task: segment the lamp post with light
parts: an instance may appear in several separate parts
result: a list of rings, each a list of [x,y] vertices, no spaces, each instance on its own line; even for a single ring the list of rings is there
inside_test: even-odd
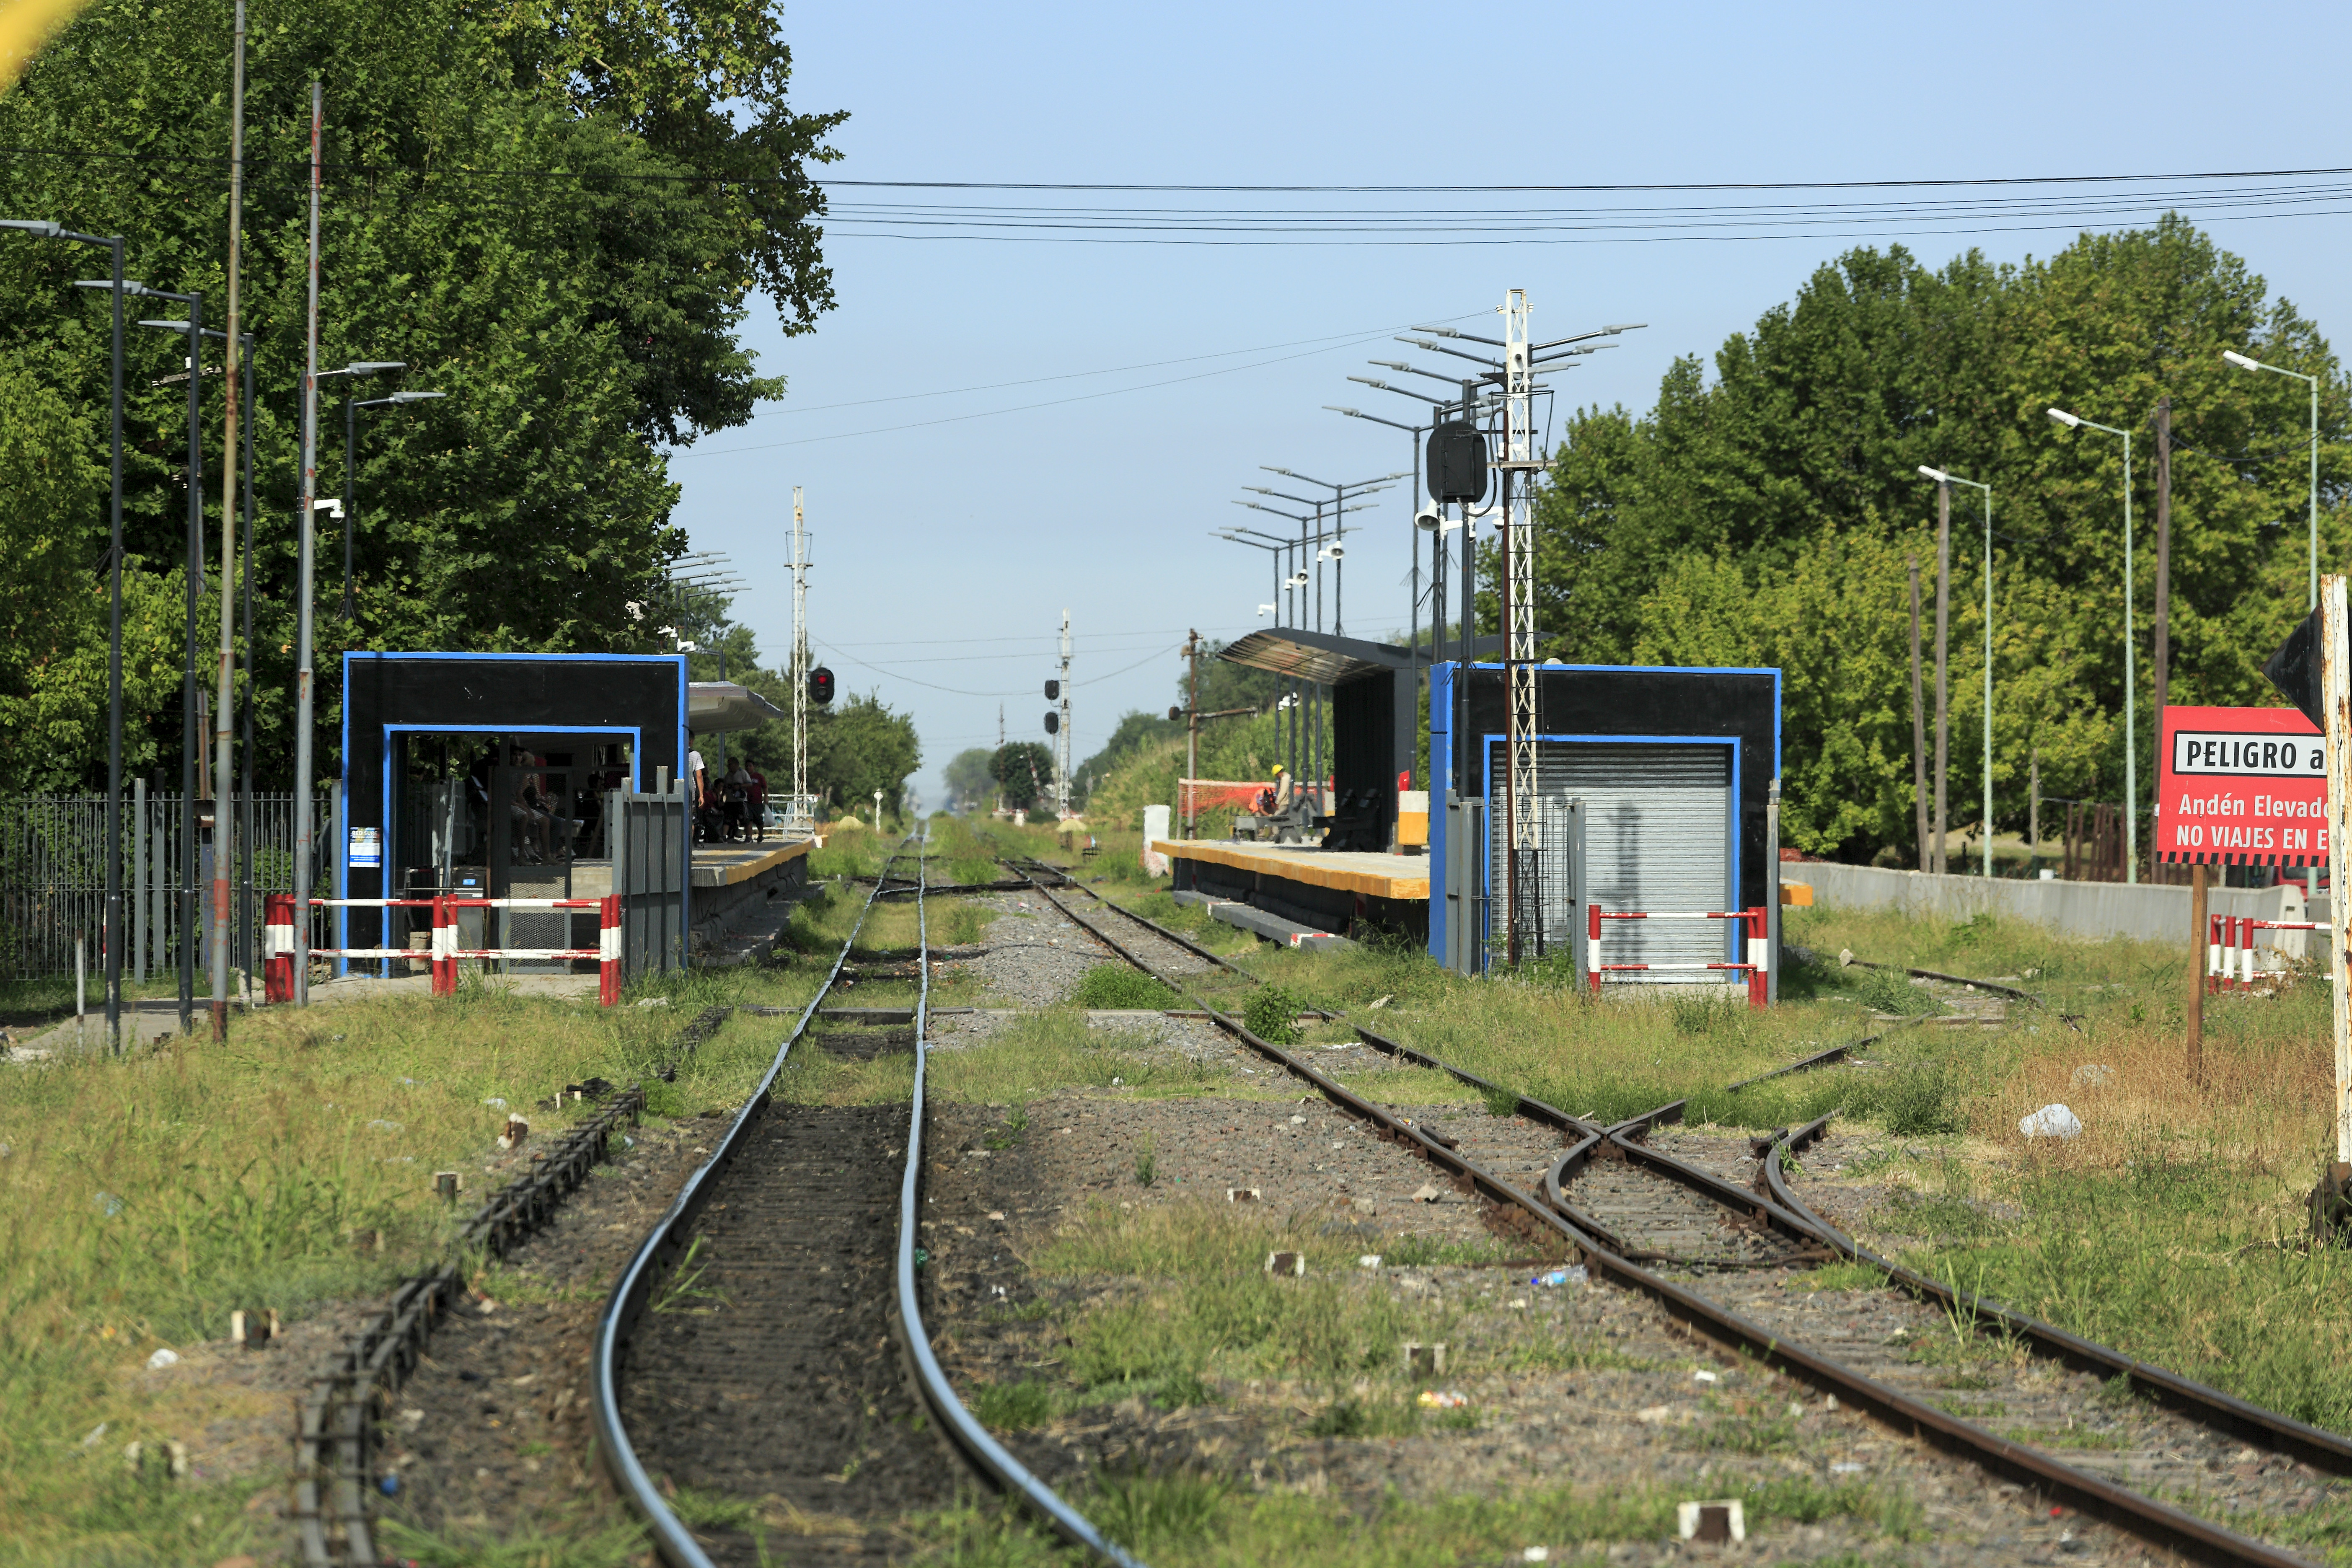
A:
[[[2119,437],[2123,444],[2124,584],[2125,595],[2125,684],[2126,742],[2125,763],[2126,804],[2125,813],[2126,883],[2137,883],[2137,829],[2136,658],[2133,607],[2133,534],[2131,516],[2131,437],[2129,431],[2092,421],[2053,406],[2046,411],[2053,420],[2070,428],[2086,427]]]
[[[1992,574],[1990,516],[1990,486],[1920,464],[1917,472],[1946,488],[1955,484],[1979,489],[1984,494],[1984,655],[1982,816],[1984,837],[1981,875],[1989,879],[1992,874],[1990,858],[1993,826],[1992,768]]]
[[[346,458],[344,467],[342,618],[348,628],[353,621],[353,568],[357,510],[355,483],[356,411],[442,398],[448,395],[436,391],[400,391],[383,398],[361,401],[346,395]],[[401,363],[373,363],[351,368],[351,374],[368,374],[376,371],[406,368]]]
[[[2317,476],[2318,442],[2319,378],[2258,361],[2235,351],[2223,351],[2222,359],[2250,372],[2267,371],[2305,381],[2310,388],[2309,519],[2308,610],[2318,608]]]

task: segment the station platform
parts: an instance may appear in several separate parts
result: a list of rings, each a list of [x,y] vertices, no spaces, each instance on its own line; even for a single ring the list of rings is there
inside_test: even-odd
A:
[[[692,849],[691,885],[697,889],[729,888],[770,878],[793,861],[804,860],[812,846],[804,839],[787,842],[770,838],[767,842],[701,844]]]
[[[693,847],[690,868],[692,926],[690,950],[696,964],[721,966],[753,961],[767,950],[789,918],[793,900],[786,895],[806,884],[809,840],[782,841],[772,837],[764,842],[699,844]]]
[[[1171,860],[1175,888],[1252,905],[1286,920],[1341,934],[1355,935],[1385,929],[1423,942],[1427,939],[1431,864],[1427,857],[1339,851],[1229,840],[1155,839],[1150,847]]]

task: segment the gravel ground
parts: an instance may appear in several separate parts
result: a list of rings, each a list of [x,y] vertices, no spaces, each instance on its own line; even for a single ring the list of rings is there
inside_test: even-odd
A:
[[[1354,1270],[1344,1287],[1454,1311],[1452,1388],[1468,1396],[1475,1426],[1379,1439],[1310,1436],[1307,1419],[1341,1392],[1284,1381],[1221,1387],[1214,1405],[1165,1413],[1134,1401],[1081,1410],[1005,1440],[1044,1476],[1067,1484],[1097,1468],[1192,1469],[1224,1477],[1242,1489],[1333,1495],[1367,1512],[1391,1493],[1408,1499],[1506,1495],[1535,1479],[1599,1489],[1664,1486],[1696,1498],[1798,1475],[1831,1485],[1866,1482],[1916,1506],[1916,1539],[1895,1548],[1867,1518],[1759,1526],[1748,1552],[1773,1562],[1851,1552],[1921,1564],[2157,1561],[2136,1541],[1992,1479],[1690,1336],[1644,1299],[1611,1288],[1538,1289],[1520,1266]],[[936,1217],[927,1223],[933,1340],[960,1384],[1018,1382],[1055,1364],[1067,1318],[1137,1289],[1135,1281],[1033,1279],[1025,1262],[1073,1213],[1108,1203],[1127,1211],[1198,1198],[1221,1203],[1228,1186],[1255,1186],[1269,1216],[1350,1228],[1370,1252],[1404,1233],[1465,1243],[1494,1240],[1482,1208],[1404,1150],[1380,1141],[1318,1100],[1288,1104],[1063,1094],[1029,1102],[1026,1131],[1008,1141],[1003,1109],[940,1106],[929,1180]],[[1398,1109],[1476,1151],[1532,1163],[1557,1135],[1517,1121],[1448,1105]],[[1688,1549],[1663,1542],[1620,1543],[1610,1561],[1678,1560]],[[1150,1189],[1136,1185],[1133,1157],[1146,1133],[1157,1142],[1160,1174]],[[1559,1371],[1561,1342],[1580,1348],[1583,1366]]]
[[[984,936],[986,952],[962,962],[962,967],[981,979],[984,1005],[1045,1007],[1068,998],[1088,971],[1100,963],[1117,961],[1084,930],[1041,896],[1031,894],[974,895],[982,907],[1000,911]]]

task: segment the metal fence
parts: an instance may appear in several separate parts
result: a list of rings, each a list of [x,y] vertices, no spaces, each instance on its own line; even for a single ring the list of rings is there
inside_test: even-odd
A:
[[[92,979],[103,972],[106,799],[103,795],[46,795],[0,798],[0,980],[37,979],[72,973],[77,938],[85,942]],[[180,795],[149,794],[141,781],[123,800],[124,975],[134,982],[173,972],[190,942],[201,974],[209,968],[207,905],[214,845],[201,830],[192,849],[184,826]],[[293,889],[294,796],[289,793],[232,797],[232,966],[258,968],[261,894]],[[333,797],[328,794],[314,805],[314,888],[328,889],[336,845]],[[322,919],[313,938],[320,946],[332,944]]]

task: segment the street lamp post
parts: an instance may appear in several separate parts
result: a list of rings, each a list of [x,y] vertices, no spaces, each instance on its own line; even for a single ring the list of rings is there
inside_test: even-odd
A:
[[[184,333],[188,342],[187,393],[188,500],[184,568],[185,632],[183,679],[184,734],[182,838],[186,872],[179,890],[179,1016],[182,1034],[193,1033],[196,902],[198,755],[200,742],[196,710],[195,635],[202,561],[203,495],[201,405],[203,308],[201,292],[182,293],[148,288],[145,296],[183,302],[189,309],[186,321],[141,320],[139,326]],[[215,802],[215,855],[219,853],[222,803]],[[215,952],[215,967],[225,955]]]
[[[2126,804],[2125,813],[2126,844],[2126,879],[2128,883],[2137,883],[2136,659],[2133,606],[2133,535],[2131,517],[2131,437],[2128,431],[2091,421],[2053,406],[2046,411],[2053,420],[2070,428],[2087,427],[2117,436],[2123,442],[2124,585],[2126,618],[2124,646],[2126,743],[2125,762]]]
[[[1413,477],[1412,509],[1417,515],[1420,498],[1421,440],[1429,426],[1406,424],[1367,414],[1351,407],[1338,405],[1323,405],[1327,410],[1408,432],[1411,447],[1410,468],[1402,477]],[[1423,591],[1419,568],[1419,534],[1422,531],[1416,526],[1412,538],[1412,578],[1413,596],[1409,647],[1412,664],[1418,664],[1418,616]],[[1433,659],[1437,631],[1433,626]],[[1418,676],[1414,684],[1418,690]]]
[[[1980,871],[1986,879],[1992,875],[1990,860],[1993,824],[1992,764],[1992,621],[1993,612],[1990,510],[1991,487],[1920,464],[1917,471],[1945,487],[1957,484],[1979,489],[1984,495],[1984,651],[1982,819],[1984,838]]]
[[[110,577],[109,752],[104,881],[103,950],[106,1018],[110,1049],[121,1053],[121,955],[124,932],[121,916],[121,641],[123,297],[143,291],[143,285],[123,279],[124,237],[87,236],[47,220],[0,220],[0,228],[108,247],[112,261],[109,279],[76,281],[76,287],[106,288],[111,295]]]
[[[344,470],[343,564],[341,615],[348,628],[353,621],[353,554],[357,521],[355,481],[355,450],[356,414],[359,409],[388,406],[444,397],[446,394],[436,391],[400,391],[380,399],[359,401],[346,395],[346,448]],[[355,374],[405,367],[397,363],[373,363],[351,368]]]
[[[2309,564],[2307,608],[2315,610],[2318,604],[2317,496],[2319,378],[2259,361],[2233,351],[2223,351],[2223,360],[2251,372],[2268,371],[2307,382],[2310,388],[2309,515]]]

